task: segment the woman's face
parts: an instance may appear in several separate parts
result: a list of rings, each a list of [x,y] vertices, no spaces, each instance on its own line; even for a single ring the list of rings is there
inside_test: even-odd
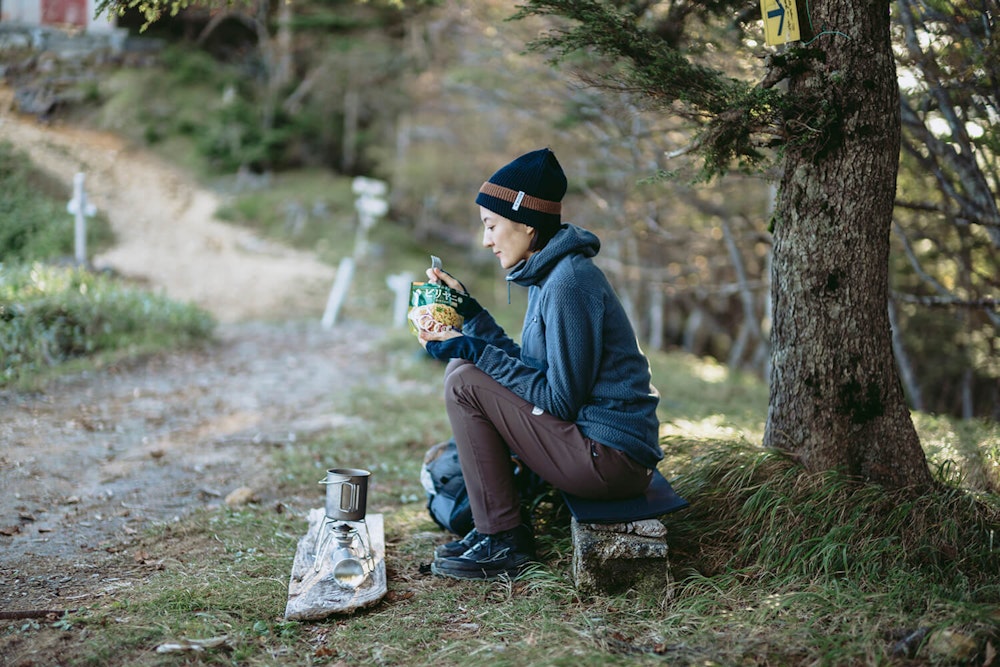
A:
[[[504,269],[510,269],[533,254],[529,248],[534,237],[535,229],[527,225],[510,220],[480,206],[481,218],[484,226],[483,241],[483,246],[492,250]]]

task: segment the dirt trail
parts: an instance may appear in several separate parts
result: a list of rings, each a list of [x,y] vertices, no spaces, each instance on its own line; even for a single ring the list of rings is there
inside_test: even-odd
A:
[[[108,569],[113,554],[128,550],[138,533],[152,521],[166,521],[199,507],[220,503],[241,486],[261,503],[290,502],[269,497],[269,453],[306,433],[323,430],[350,418],[332,411],[333,400],[370,376],[357,370],[372,362],[370,353],[380,334],[347,322],[328,332],[318,325],[325,294],[335,272],[308,254],[264,243],[250,233],[212,219],[217,195],[192,183],[183,173],[109,135],[69,127],[45,126],[10,113],[9,93],[0,94],[0,140],[10,141],[69,186],[76,171],[85,171],[91,200],[109,219],[121,243],[94,262],[145,281],[176,299],[192,300],[215,314],[221,322],[217,341],[198,350],[167,354],[67,377],[31,396],[0,390],[0,612],[68,607],[121,586],[122,573]]]
[[[123,140],[113,135],[54,124],[48,126],[11,113],[12,92],[0,86],[0,140],[8,141],[30,155],[35,163],[67,184],[67,200],[71,193],[74,174],[84,172],[88,199],[108,218],[117,236],[116,247],[92,259],[95,267],[113,269],[126,276],[147,280],[176,300],[196,302],[226,322],[299,313],[320,303],[333,280],[334,270],[308,254],[264,241],[248,230],[226,224],[213,218],[220,198],[179,171],[146,152],[129,147]]]

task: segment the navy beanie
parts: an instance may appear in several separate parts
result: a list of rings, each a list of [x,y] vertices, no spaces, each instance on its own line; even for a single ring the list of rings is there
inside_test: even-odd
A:
[[[476,203],[503,217],[538,229],[547,236],[554,234],[561,224],[561,201],[567,190],[567,179],[553,152],[547,148],[524,154],[498,170],[483,184],[476,198]]]

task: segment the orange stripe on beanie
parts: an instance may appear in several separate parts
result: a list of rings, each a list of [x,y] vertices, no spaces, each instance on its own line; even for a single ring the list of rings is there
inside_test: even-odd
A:
[[[561,201],[566,192],[567,182],[565,175],[554,153],[546,148],[524,154],[498,170],[483,184],[476,198],[476,203],[510,220],[531,226],[553,234],[561,224]]]

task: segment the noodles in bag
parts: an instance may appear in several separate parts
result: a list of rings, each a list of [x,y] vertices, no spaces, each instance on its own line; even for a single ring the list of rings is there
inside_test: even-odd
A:
[[[463,301],[463,295],[442,284],[426,282],[416,282],[411,284],[408,319],[411,330],[418,335],[422,331],[438,333],[450,330],[460,330],[464,321],[455,308]]]

